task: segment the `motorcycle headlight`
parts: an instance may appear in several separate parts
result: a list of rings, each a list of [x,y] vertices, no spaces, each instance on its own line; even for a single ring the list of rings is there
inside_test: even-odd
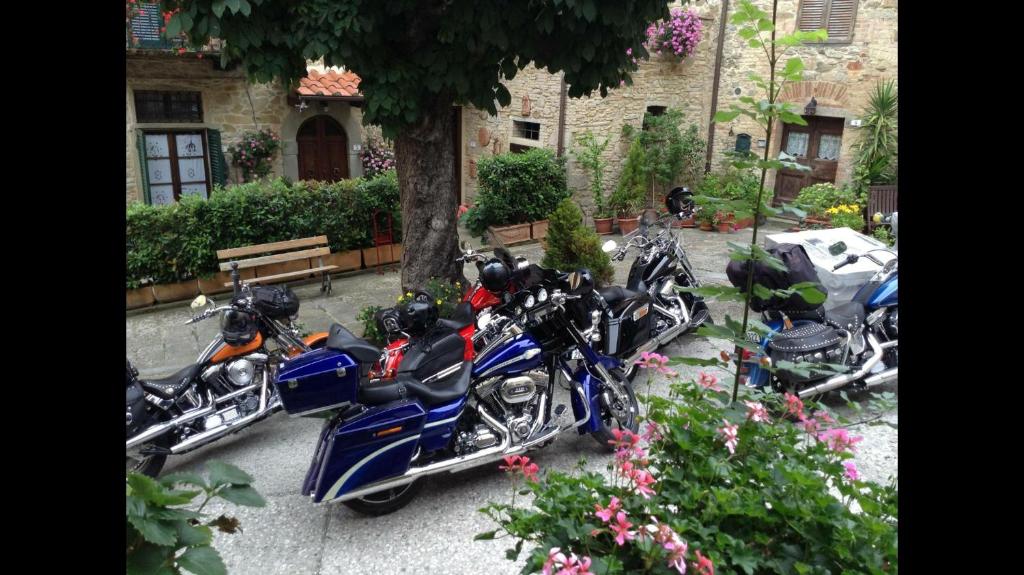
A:
[[[537,292],[537,301],[542,303],[548,300],[548,291],[544,288],[540,288]]]
[[[526,309],[532,308],[536,304],[536,300],[532,294],[527,296],[525,301],[524,304]]]

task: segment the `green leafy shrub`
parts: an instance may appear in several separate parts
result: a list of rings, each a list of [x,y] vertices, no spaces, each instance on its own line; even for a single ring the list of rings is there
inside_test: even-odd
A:
[[[646,173],[646,155],[639,138],[634,138],[631,145],[617,185],[609,200],[609,206],[621,217],[635,216],[644,207],[646,200],[646,196],[650,181]]]
[[[532,509],[494,503],[481,510],[518,542],[506,557],[516,560],[525,541],[536,545],[522,573],[534,573],[576,554],[576,562],[590,561],[592,573],[682,573],[689,566],[696,573],[898,573],[897,532],[898,493],[894,480],[888,487],[861,478],[851,459],[858,439],[839,426],[826,411],[811,412],[795,396],[749,395],[732,404],[712,374],[702,373],[697,381],[681,382],[667,366],[668,358],[655,354],[646,361],[649,371],[658,370],[673,378],[670,398],[647,395],[649,419],[640,437],[626,431],[618,439],[610,475],[579,470],[572,473],[550,471],[526,486],[535,496]],[[526,473],[522,460],[506,462],[512,474]],[[478,539],[494,539],[498,531],[479,534]]]
[[[644,188],[644,203],[640,206],[661,207],[653,195],[648,199],[647,194],[654,194],[654,186],[660,187],[664,192],[671,185],[677,182],[694,188],[701,180],[704,170],[706,142],[700,137],[698,127],[692,123],[685,131],[680,129],[684,116],[680,110],[669,108],[659,115],[646,113],[643,120],[643,129],[639,131],[629,124],[623,125],[623,135],[638,140],[643,150],[642,171],[645,177]]]
[[[375,314],[385,308],[375,305],[369,305],[362,308],[355,319],[363,324],[363,332],[362,337],[378,346],[382,346],[386,343],[384,340],[384,335],[378,328],[375,319]]]
[[[332,182],[302,181],[292,184],[281,179],[248,183],[226,188],[216,188],[208,200],[188,195],[175,204],[160,206],[133,204],[126,210],[126,288],[138,287],[143,280],[167,283],[208,276],[218,271],[217,250],[326,234],[331,250],[337,252],[373,246],[371,216],[374,209],[383,209],[392,215],[396,242],[400,241],[401,225],[398,184],[394,170],[373,178]]]
[[[239,520],[223,515],[209,520],[201,511],[212,498],[220,498],[238,505],[260,507],[265,506],[265,501],[251,485],[254,480],[247,473],[229,464],[212,461],[205,464],[209,474],[208,481],[196,473],[178,473],[165,476],[157,480],[141,474],[131,473],[126,476],[126,554],[128,575],[179,574],[185,571],[201,575],[227,574],[226,568],[220,555],[212,545],[214,528],[226,533],[240,532]],[[202,503],[194,510],[190,509],[192,501],[199,495],[205,495]],[[199,489],[177,489],[180,485]]]
[[[757,208],[757,197],[760,186],[760,182],[758,176],[748,170],[741,170],[729,168],[717,173],[709,173],[705,175],[697,191],[697,196],[705,196],[730,201],[740,201],[745,209],[742,213],[737,213],[737,218],[750,217]],[[773,194],[771,190],[766,189],[762,201],[762,212],[766,211]]]
[[[541,266],[566,271],[571,271],[581,268],[588,268],[597,282],[603,285],[612,283],[614,276],[614,271],[609,256],[602,251],[599,236],[591,229],[583,226],[583,214],[579,207],[570,197],[561,202],[551,215],[546,239],[547,245]]]
[[[462,283],[458,281],[451,283],[446,280],[438,278],[431,278],[423,289],[434,297],[437,305],[439,318],[445,319],[453,317],[457,305],[461,302],[465,292]],[[370,305],[361,309],[356,318],[363,326],[363,333],[362,337],[378,345],[386,344],[384,334],[379,331],[374,316],[379,311],[385,308],[381,306]],[[396,299],[396,305],[404,304],[413,300],[415,294],[410,291],[399,295]]]
[[[463,217],[467,229],[475,236],[483,236],[488,226],[510,225],[546,219],[559,202],[570,195],[566,182],[565,159],[556,157],[552,151],[538,148],[522,153],[506,153],[482,159],[478,167],[480,188],[474,204]]]
[[[881,226],[875,228],[872,233],[872,236],[876,239],[883,242],[891,248],[895,243],[895,238],[887,226]]]
[[[852,188],[847,186],[837,187],[831,183],[819,183],[803,188],[799,193],[795,202],[797,206],[816,216],[824,216],[828,209],[841,205],[849,204],[864,205],[863,197]]]
[[[841,204],[841,205],[827,209],[825,214],[830,218],[833,228],[839,228],[846,227],[858,232],[862,231],[865,225],[865,221],[863,217],[862,209],[855,204]]]

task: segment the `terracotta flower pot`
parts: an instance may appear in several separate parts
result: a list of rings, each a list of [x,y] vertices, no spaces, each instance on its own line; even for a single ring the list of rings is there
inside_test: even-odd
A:
[[[531,222],[531,235],[532,239],[540,240],[545,238],[548,228],[549,220],[544,220],[540,221]]]
[[[381,264],[395,263],[401,261],[402,251],[402,244],[387,244],[379,247]],[[371,247],[362,249],[362,259],[368,269],[378,264],[378,247]]]
[[[157,284],[153,286],[153,294],[158,302],[163,303],[186,300],[193,298],[199,294],[198,282],[195,280],[168,284]]]
[[[695,218],[693,216],[675,221],[672,226],[674,228],[692,228],[696,227],[696,223]]]
[[[826,217],[824,218],[812,216],[809,216],[804,219],[804,223],[808,225],[812,225],[831,226],[831,221]]]
[[[721,233],[730,233],[732,230],[732,224],[729,222],[722,222],[717,225],[717,231]]]
[[[126,290],[126,309],[133,309],[150,306],[155,302],[155,297],[153,293],[152,286],[146,286],[139,288]]]
[[[530,223],[525,223],[508,226],[498,227],[491,227],[487,228],[504,244],[516,243],[526,241],[531,239],[531,227]]]
[[[614,218],[594,218],[594,222],[597,234],[604,235],[611,234],[613,226]]]
[[[619,225],[620,233],[624,235],[634,231],[638,228],[639,224],[639,216],[634,217],[624,218],[620,217],[618,220]]]
[[[338,266],[338,269],[332,271],[343,271],[360,269],[362,265],[362,255],[361,250],[351,250],[332,254],[323,257],[324,264]],[[317,267],[317,261],[315,258],[311,260],[311,267]]]
[[[699,229],[702,231],[709,231],[707,232],[713,231],[714,227],[712,223],[708,222],[700,222],[699,225]]]

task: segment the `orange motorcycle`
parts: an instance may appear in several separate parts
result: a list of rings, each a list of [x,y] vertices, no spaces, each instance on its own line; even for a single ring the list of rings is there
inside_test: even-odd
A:
[[[204,296],[199,296],[192,304],[193,310],[206,309],[185,323],[192,324],[214,316],[220,316],[221,331],[193,363],[166,377],[155,379],[139,380],[137,371],[128,361],[126,369],[126,469],[155,477],[163,467],[167,456],[186,453],[235,432],[269,416],[282,407],[273,382],[277,367],[284,359],[325,346],[329,333],[322,332],[303,337],[294,322],[299,306],[298,298],[288,287],[239,285],[236,270],[234,296],[229,304],[218,307]]]

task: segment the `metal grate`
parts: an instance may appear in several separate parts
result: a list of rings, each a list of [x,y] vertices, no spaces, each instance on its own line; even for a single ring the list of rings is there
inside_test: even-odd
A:
[[[514,137],[535,140],[539,140],[540,124],[535,122],[532,122],[513,120],[513,133]]]
[[[135,90],[134,97],[137,123],[201,123],[203,119],[201,96],[201,92],[181,91],[163,91]]]

